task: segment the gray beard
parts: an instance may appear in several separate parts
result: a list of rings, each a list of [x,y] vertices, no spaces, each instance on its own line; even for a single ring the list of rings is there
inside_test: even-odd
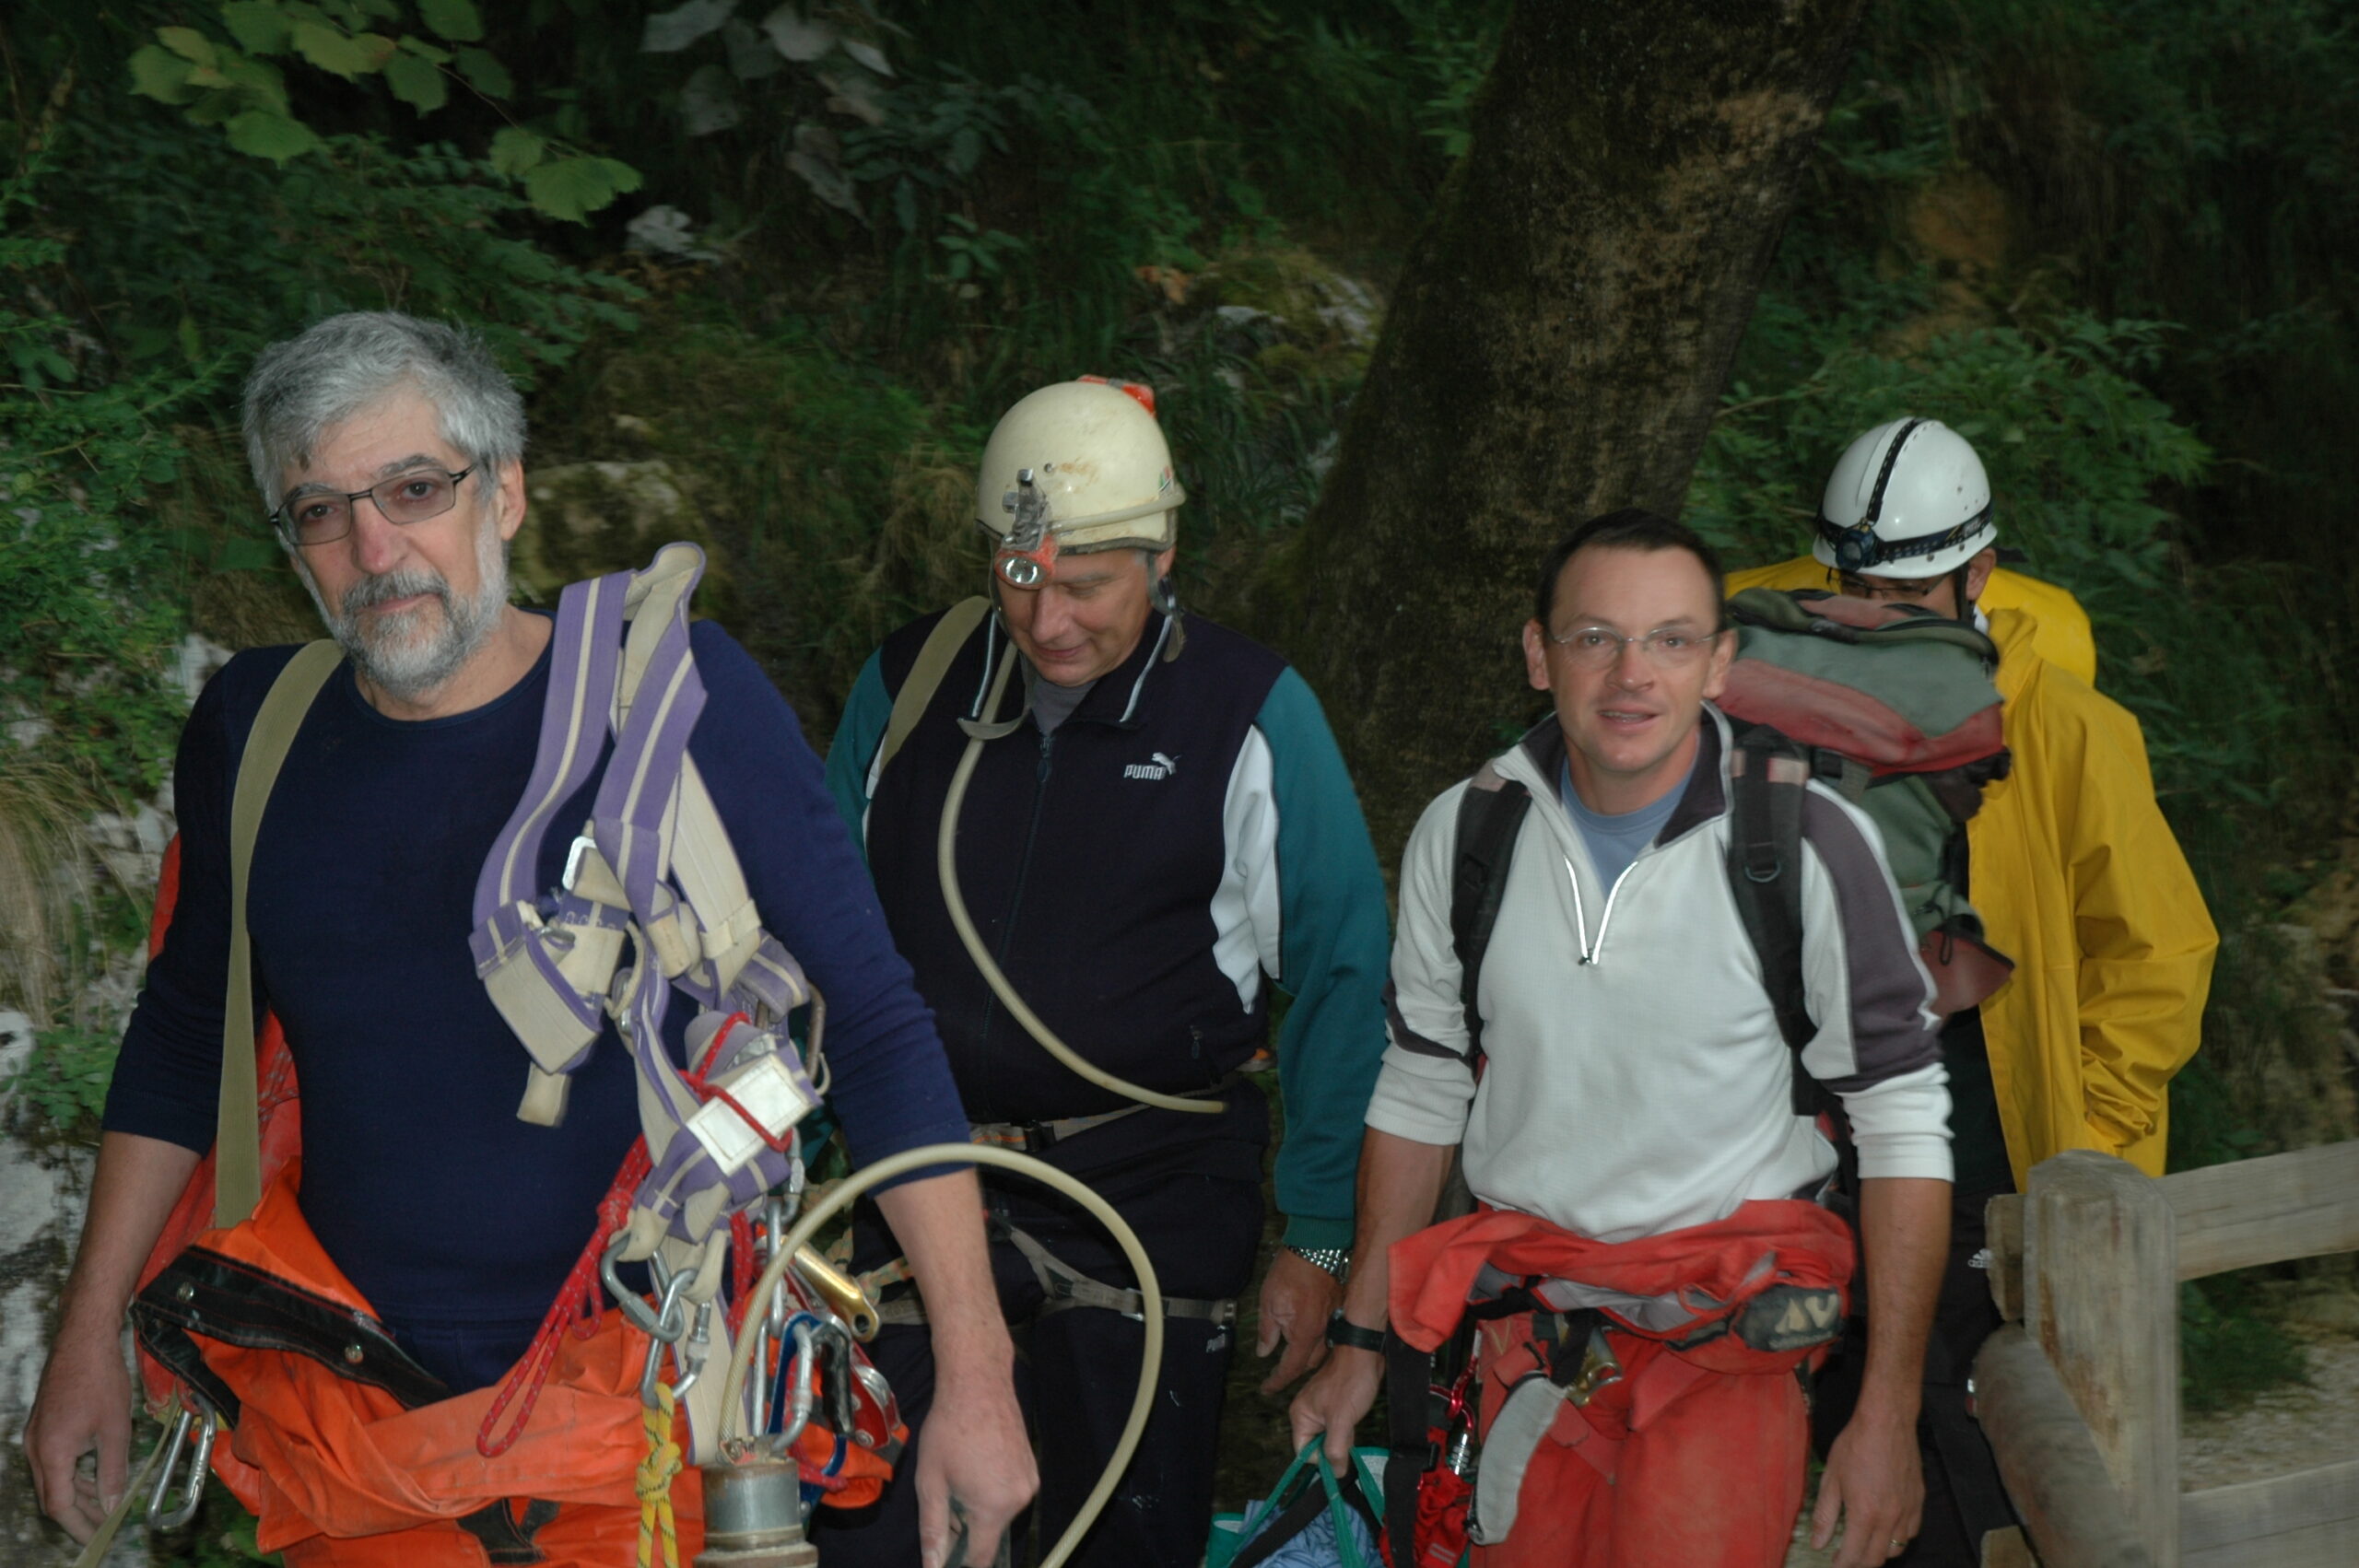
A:
[[[506,542],[487,524],[479,529],[476,551],[479,586],[475,595],[460,597],[438,572],[417,566],[360,579],[344,593],[338,605],[331,609],[307,569],[302,576],[331,635],[350,658],[358,676],[400,702],[417,702],[447,684],[484,648],[499,625],[510,593]],[[370,606],[413,595],[428,595],[435,603],[391,616],[361,616]]]

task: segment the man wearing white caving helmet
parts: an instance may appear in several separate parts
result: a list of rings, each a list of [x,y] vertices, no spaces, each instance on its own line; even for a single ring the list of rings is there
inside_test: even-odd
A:
[[[1351,1239],[1359,1127],[1384,1046],[1382,994],[1389,943],[1381,874],[1339,752],[1308,685],[1273,652],[1179,608],[1170,576],[1182,489],[1146,389],[1087,380],[1041,388],[1011,407],[986,445],[973,517],[992,549],[986,594],[889,636],[861,673],[828,756],[829,781],[865,848],[889,923],[937,1017],[977,1140],[1030,1149],[1089,1182],[1139,1233],[1158,1273],[1167,1338],[1153,1417],[1113,1498],[1074,1562],[1131,1567],[1199,1562],[1208,1529],[1221,1391],[1262,1225],[1261,1175],[1270,1120],[1264,1093],[1241,1071],[1266,1055],[1273,984],[1291,997],[1274,1047],[1286,1120],[1274,1183],[1286,1226],[1250,1322],[1263,1355],[1285,1344],[1270,1386],[1290,1382],[1320,1359]],[[1143,1339],[1136,1283],[1095,1223],[1034,1187],[986,1179],[1002,1303],[1029,1352],[1019,1375],[1041,1451],[1040,1543],[1053,1541],[1107,1462],[1131,1403]],[[831,1565],[907,1561],[915,1511],[902,1486],[819,1542]],[[921,1410],[929,1383],[924,1336],[888,1326],[874,1350],[902,1400]],[[886,1270],[898,1247],[872,1214],[859,1226],[858,1263]]]
[[[1950,1071],[1956,1178],[1952,1257],[1931,1347],[1922,1424],[1928,1497],[1925,1528],[1903,1563],[1978,1563],[1980,1534],[2010,1520],[1987,1445],[1966,1409],[1965,1385],[1980,1343],[1998,1322],[1983,1269],[1983,1211],[1990,1196],[2020,1188],[2031,1166],[2065,1149],[2095,1148],[2161,1175],[2166,1140],[2166,1082],[2196,1049],[2216,936],[2197,884],[2159,810],[2137,720],[2093,687],[2095,659],[2085,614],[2065,591],[1999,567],[1993,495],[1972,445],[1939,421],[1904,417],[1861,434],[1840,457],[1825,486],[1811,556],[1731,576],[1728,589],[1828,587],[1860,597],[1916,603],[1939,614],[1978,621],[1996,643],[2011,775],[1989,785],[1966,830],[1964,875],[1991,945],[2015,961],[2013,980],[1981,1006],[1949,1018],[1942,1039]],[[1847,1367],[1839,1358],[1822,1381],[1821,1430],[1840,1422]]]

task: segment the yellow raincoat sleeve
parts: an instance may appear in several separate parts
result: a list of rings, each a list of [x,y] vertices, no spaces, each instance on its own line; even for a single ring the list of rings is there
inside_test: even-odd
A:
[[[2010,992],[2042,976],[2060,992],[2067,964],[2075,985],[2073,996],[1998,996],[1984,1010],[1996,1078],[2002,1051],[2018,1074],[2034,1069],[2022,1057],[2021,1025],[2047,1035],[2075,1025],[2082,1126],[2071,1129],[2001,1093],[2001,1110],[2020,1182],[2030,1165],[2065,1147],[2094,1147],[2161,1175],[2167,1083],[2197,1049],[2217,936],[2195,879],[2154,798],[2147,754],[2135,718],[2068,673],[2039,668],[2025,688],[2009,693],[2008,741],[2013,752],[2022,795],[1974,825],[1977,903],[1998,916],[1990,930],[2020,965]],[[2021,826],[2025,814],[2047,815],[2062,872],[2061,886],[2036,873],[2020,856],[1981,852],[1989,839]]]
[[[2041,658],[2095,685],[2097,660],[2087,614],[2067,590],[2003,567],[1993,570],[1977,604],[1988,614],[2007,609],[2024,614],[2034,628],[2032,649]],[[1723,586],[1730,595],[1749,588],[1834,590],[1835,586],[1829,569],[1807,555],[1776,564],[1730,573]]]

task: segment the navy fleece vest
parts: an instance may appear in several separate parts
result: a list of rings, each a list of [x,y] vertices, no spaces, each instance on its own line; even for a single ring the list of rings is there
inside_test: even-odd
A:
[[[966,903],[982,938],[1015,988],[1062,1037],[1109,1071],[1151,1089],[1177,1093],[1209,1086],[1248,1059],[1267,1037],[1267,987],[1248,1006],[1215,960],[1213,903],[1226,856],[1222,811],[1238,755],[1284,664],[1278,655],[1224,627],[1190,618],[1175,659],[1156,618],[1129,661],[1098,680],[1069,720],[1046,736],[1028,722],[985,746],[962,809],[956,864]],[[983,700],[987,657],[1011,657],[1005,638],[988,622],[955,659],[926,712],[878,782],[868,818],[868,859],[897,945],[910,959],[936,1019],[968,1113],[978,1120],[1031,1120],[1107,1112],[1130,1102],[1085,1082],[1049,1056],[999,1005],[951,925],[936,872],[936,830],[951,778],[968,740],[957,723]],[[938,614],[902,627],[880,649],[886,689],[898,694]],[[999,717],[1013,717],[1022,700],[1021,678],[1012,678]]]

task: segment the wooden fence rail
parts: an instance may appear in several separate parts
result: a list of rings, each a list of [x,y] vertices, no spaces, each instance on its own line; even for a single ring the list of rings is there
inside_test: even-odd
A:
[[[2359,1562],[2359,1460],[2185,1494],[2178,1485],[2178,1282],[2222,1271],[2359,1248],[2359,1141],[2151,1179],[2118,1159],[2078,1150],[2035,1166],[2026,1194],[1994,1200],[1989,1218],[1993,1296],[2011,1323],[1988,1342],[1976,1365],[1978,1407],[2008,1487],[2044,1568],[2343,1568]]]

